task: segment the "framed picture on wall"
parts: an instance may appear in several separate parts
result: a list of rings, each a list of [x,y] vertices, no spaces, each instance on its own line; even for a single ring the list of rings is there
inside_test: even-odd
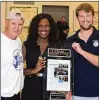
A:
[[[94,15],[93,25],[98,29],[99,29],[99,19],[98,21],[99,17],[98,19],[99,13],[99,12],[95,12]]]
[[[22,7],[16,6],[12,6],[11,5],[10,10],[14,9],[18,9],[23,13],[25,21],[24,24],[25,27],[29,26],[31,20],[34,16],[38,14],[38,8],[36,7]]]
[[[98,18],[99,12],[95,12],[94,15],[94,23],[98,23]]]
[[[76,12],[74,10],[73,15],[73,28],[74,32],[78,30],[80,27],[76,16]]]

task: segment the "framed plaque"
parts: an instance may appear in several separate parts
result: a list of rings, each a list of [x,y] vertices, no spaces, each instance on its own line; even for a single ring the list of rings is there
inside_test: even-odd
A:
[[[30,22],[34,16],[36,16],[38,13],[38,8],[36,7],[32,7],[28,6],[30,7],[27,7],[23,6],[25,7],[21,6],[23,7],[19,6],[12,6],[11,5],[10,10],[14,9],[18,9],[23,13],[25,21],[24,24],[25,27],[29,27]]]
[[[57,44],[54,44],[54,46],[50,46],[48,47],[46,55],[47,55],[46,58],[46,66],[45,70],[44,74],[45,73],[44,90],[44,100],[66,100],[65,96],[65,92],[67,91],[71,91],[71,70],[73,63],[72,65],[73,60],[71,49],[71,45],[67,44],[61,44],[59,47],[59,43],[55,43]]]
[[[66,100],[65,93],[52,92],[50,94],[49,100]]]
[[[48,55],[49,59],[47,59],[47,90],[50,91],[70,91],[70,76],[71,64],[71,60],[63,59],[62,58],[65,58],[65,56],[71,57],[71,51],[68,49],[62,49],[48,48]],[[61,59],[60,59],[54,58],[56,57],[60,58],[61,57]],[[51,60],[50,58],[51,56]]]

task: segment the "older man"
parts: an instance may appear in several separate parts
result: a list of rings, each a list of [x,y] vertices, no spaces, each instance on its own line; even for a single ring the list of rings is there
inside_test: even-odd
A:
[[[21,47],[22,49],[22,47],[20,39],[19,40],[18,36],[22,31],[23,26],[24,22],[23,15],[20,11],[16,9],[17,10],[13,10],[9,12],[6,18],[5,31],[1,33],[1,59],[2,57],[1,62],[1,100],[20,100],[20,91],[23,87],[24,78],[23,73],[23,59]]]

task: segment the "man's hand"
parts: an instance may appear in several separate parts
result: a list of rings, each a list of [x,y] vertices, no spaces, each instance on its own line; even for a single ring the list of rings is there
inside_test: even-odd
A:
[[[81,54],[83,50],[82,49],[79,43],[74,42],[72,45],[72,47],[77,53]]]
[[[70,92],[66,92],[66,100],[72,100],[72,93]]]
[[[63,30],[63,33],[67,35],[68,35],[69,30],[67,29],[68,30]]]

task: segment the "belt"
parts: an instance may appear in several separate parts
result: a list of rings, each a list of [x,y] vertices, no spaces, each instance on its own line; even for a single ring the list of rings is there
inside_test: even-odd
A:
[[[44,75],[44,73],[39,73],[35,75],[29,75],[29,77],[43,77]]]
[[[42,73],[38,73],[37,76],[39,77],[43,77],[44,74]]]

